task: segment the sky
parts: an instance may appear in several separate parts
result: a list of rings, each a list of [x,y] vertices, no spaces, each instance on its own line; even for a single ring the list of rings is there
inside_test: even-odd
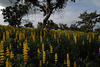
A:
[[[54,20],[53,21],[58,24],[60,23],[67,24],[69,26],[72,24],[76,23],[74,22],[81,20],[78,18],[80,15],[80,13],[82,13],[87,10],[88,13],[92,12],[96,10],[98,11],[96,12],[100,14],[100,0],[76,0],[76,2],[75,3],[71,2],[68,2],[66,7],[60,12],[59,13],[57,12],[51,15],[52,16],[48,19]],[[24,19],[27,19],[31,21],[36,28],[37,24],[37,23],[42,21],[43,20],[43,16],[42,13],[37,13],[39,14],[29,14],[29,15],[24,17]],[[13,5],[7,0],[0,0],[0,9],[2,9],[10,5]],[[8,25],[8,23],[2,21],[4,21],[1,10],[0,12],[0,26],[1,24],[4,25]],[[23,23],[22,25],[24,25]]]

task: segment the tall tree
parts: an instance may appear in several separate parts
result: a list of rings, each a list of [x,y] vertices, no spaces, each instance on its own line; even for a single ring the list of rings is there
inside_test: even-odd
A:
[[[81,28],[86,27],[83,29],[87,30],[89,30],[93,31],[93,29],[96,24],[96,23],[100,23],[100,15],[99,13],[98,15],[96,11],[89,13],[88,14],[86,10],[84,13],[80,14],[79,18],[82,20],[77,22],[79,26],[83,27]]]
[[[51,14],[55,13],[55,12],[63,9],[66,5],[69,0],[24,0],[25,4],[28,4],[28,6],[31,5],[31,7],[37,7],[35,9],[39,10],[39,11],[43,12],[44,19],[43,20],[43,25],[46,26],[48,20],[51,15]],[[71,0],[69,1],[75,2],[75,0]],[[19,2],[23,0],[17,0]]]
[[[8,25],[15,26],[16,28],[16,26],[20,27],[19,26],[21,23],[21,19],[22,19],[24,15],[28,13],[28,7],[25,5],[20,4],[16,2],[15,5],[6,7],[7,8],[2,9],[3,19],[4,17],[4,22],[8,22],[10,24]]]

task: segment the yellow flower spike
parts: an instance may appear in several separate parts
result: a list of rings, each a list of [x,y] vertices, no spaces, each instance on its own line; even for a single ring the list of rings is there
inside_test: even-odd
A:
[[[100,34],[98,37],[98,41],[100,42]]]
[[[9,59],[7,57],[6,62],[6,67],[9,67]]]
[[[89,43],[91,43],[91,38],[89,38]]]
[[[19,46],[21,46],[21,42],[20,41]]]
[[[40,36],[42,36],[42,29],[40,32]]]
[[[39,54],[40,51],[38,47],[37,51]]]
[[[76,61],[74,61],[74,67],[78,66],[76,65]]]
[[[65,30],[65,35],[67,38],[67,32]]]
[[[3,32],[3,40],[5,43],[5,32]]]
[[[76,45],[77,43],[77,39],[75,34],[74,36],[74,41]]]
[[[70,67],[70,63],[69,54],[67,52],[67,67]]]
[[[44,38],[45,36],[45,30],[44,32]]]
[[[53,48],[51,44],[49,44],[50,48],[50,53],[53,53]]]
[[[9,39],[9,31],[6,31],[6,40]]]
[[[42,60],[40,60],[40,65],[38,66],[42,67]]]
[[[58,59],[57,54],[56,52],[55,54],[55,62],[56,64],[58,60],[56,59]]]
[[[87,34],[87,40],[89,40],[89,34]]]
[[[45,64],[45,58],[46,56],[45,51],[43,51],[43,64]]]
[[[42,51],[44,51],[44,43],[42,43]]]
[[[69,59],[69,54],[67,52],[67,59]]]
[[[70,40],[70,36],[68,32],[68,40]]]
[[[23,39],[25,39],[25,33],[22,33]]]
[[[10,54],[10,58],[14,58],[14,54],[11,50]]]
[[[35,35],[33,35],[33,42],[35,42]]]
[[[3,65],[4,63],[4,53],[2,53],[2,55],[0,57],[0,64]]]
[[[84,39],[82,42],[82,45],[84,45]]]
[[[21,35],[22,37],[22,33],[20,31],[19,35],[19,39],[20,41],[22,39]]]
[[[40,36],[40,43],[42,43],[42,36]]]
[[[99,48],[99,54],[100,52],[100,46]]]
[[[23,55],[24,61],[26,64],[28,57],[28,47],[27,43],[23,43]]]
[[[59,44],[59,39],[57,39],[57,44]]]
[[[54,39],[56,39],[56,33],[54,31]]]
[[[33,32],[31,32],[31,37],[33,37]]]
[[[6,49],[6,54],[7,52],[6,56],[9,56],[10,54],[8,47]]]

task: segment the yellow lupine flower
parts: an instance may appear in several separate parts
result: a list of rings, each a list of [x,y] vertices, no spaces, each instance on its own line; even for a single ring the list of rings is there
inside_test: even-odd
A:
[[[39,54],[40,51],[38,47],[37,51]]]
[[[40,36],[40,43],[42,43],[42,36]]]
[[[59,44],[59,39],[57,39],[57,44]]]
[[[82,45],[84,45],[84,39],[82,42]]]
[[[76,67],[76,61],[74,61],[74,67]]]
[[[6,56],[9,56],[10,54],[8,46],[6,49],[6,54],[7,52]]]
[[[67,52],[67,67],[70,67],[70,63],[69,54]]]
[[[99,48],[99,54],[100,52],[100,46]]]
[[[44,32],[44,38],[45,36],[45,30]]]
[[[14,58],[14,54],[11,50],[10,54],[10,58]]]
[[[35,42],[35,35],[33,35],[33,42]]]
[[[91,38],[89,38],[89,43],[91,43]]]
[[[100,34],[98,37],[98,41],[100,42]]]
[[[42,67],[42,60],[40,60],[40,67]]]
[[[21,42],[20,41],[19,46],[21,46]]]
[[[9,67],[9,59],[7,57],[6,62],[6,67]]]
[[[3,32],[3,40],[5,43],[5,32]]]
[[[77,43],[77,39],[75,34],[74,36],[74,41],[76,45]]]
[[[22,33],[20,31],[19,35],[19,39],[20,41],[22,39],[21,35],[22,37]]]
[[[31,37],[33,37],[33,32],[31,32]]]
[[[45,51],[43,51],[43,64],[45,64],[45,58],[46,56]]]
[[[56,33],[54,31],[54,39],[56,39]]]
[[[24,61],[26,64],[28,57],[28,47],[27,43],[23,43],[23,55]]]
[[[9,39],[9,31],[6,31],[6,39]]]
[[[55,55],[55,64],[58,60],[56,59],[58,59],[57,54],[56,52]]]
[[[42,36],[42,29],[40,32],[40,36]]]
[[[51,44],[49,45],[50,47],[50,53],[53,53],[53,48]]]
[[[6,67],[12,67],[12,62],[10,62],[10,61],[7,57],[6,62]]]
[[[42,51],[44,51],[44,43],[42,43]]]
[[[37,29],[39,29],[39,25],[37,25]]]
[[[0,65],[3,65],[4,63],[4,53],[2,53],[2,55],[0,57]]]
[[[9,44],[9,48],[11,51],[12,47],[11,44]]]
[[[87,34],[87,40],[89,40],[89,34]]]
[[[68,32],[68,40],[70,40],[70,36]]]
[[[65,35],[67,38],[67,32],[65,30]]]
[[[22,33],[23,40],[25,37],[25,33]]]

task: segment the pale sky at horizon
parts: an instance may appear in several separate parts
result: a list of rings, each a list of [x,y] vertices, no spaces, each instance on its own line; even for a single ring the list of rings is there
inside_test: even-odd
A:
[[[60,13],[55,13],[51,15],[50,19],[52,19],[55,23],[59,24],[57,23],[63,23],[66,24],[64,23],[68,24],[68,26],[72,23],[74,23],[79,20],[81,20],[77,17],[79,17],[80,13],[82,13],[87,10],[87,12],[92,12],[96,10],[98,11],[96,12],[100,14],[100,0],[78,0],[74,3],[70,2],[72,3],[69,2],[66,7],[67,8],[63,9],[64,10]],[[40,14],[31,14],[26,18],[30,18],[28,19],[32,21],[34,26],[36,26],[38,22],[38,21],[42,21],[43,18],[42,13],[38,13]],[[10,3],[8,0],[7,0],[0,0],[0,9],[1,9],[11,4]],[[1,13],[2,13],[0,10],[0,24],[5,25],[6,25],[8,24],[3,22],[3,17]]]

